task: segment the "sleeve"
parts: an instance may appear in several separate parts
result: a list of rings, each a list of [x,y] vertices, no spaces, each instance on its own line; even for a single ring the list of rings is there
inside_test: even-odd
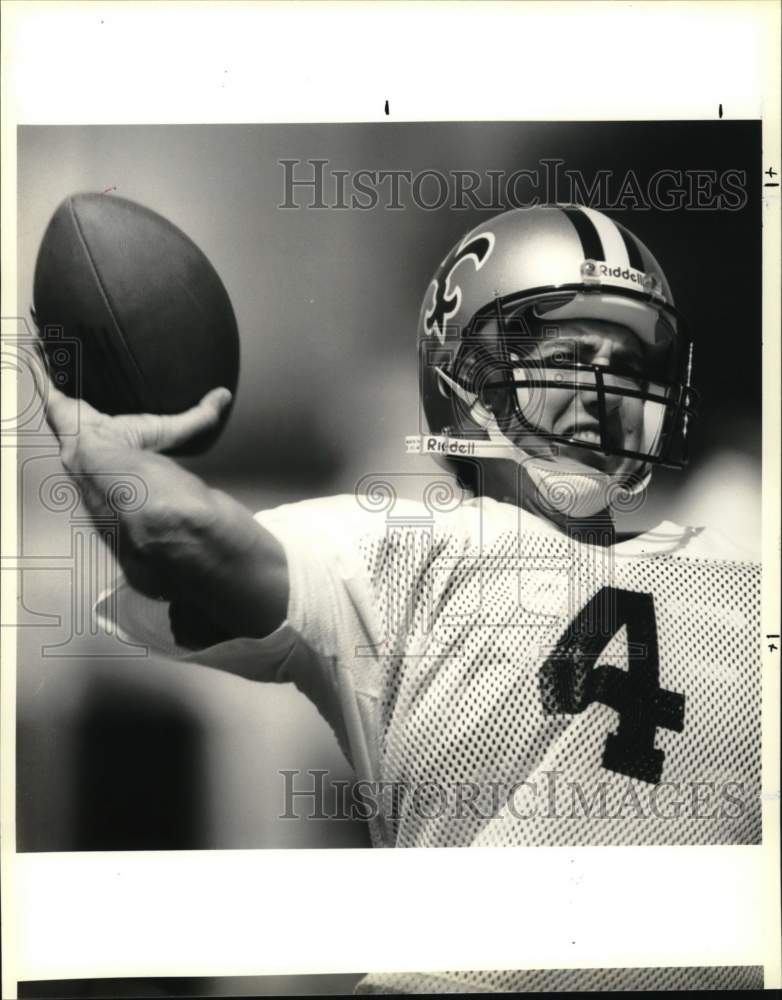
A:
[[[257,520],[278,539],[287,557],[289,585],[287,623],[315,653],[322,684],[329,687],[349,749],[344,751],[359,775],[373,781],[379,775],[383,693],[390,671],[402,670],[408,656],[420,655],[418,644],[426,644],[428,619],[437,600],[432,588],[434,559],[448,545],[449,531],[435,531],[434,519],[419,502],[394,499],[392,517],[382,508],[372,509],[372,499],[346,495],[322,500],[301,502],[256,514]],[[445,587],[445,578],[436,585]]]
[[[168,601],[148,598],[133,588],[122,576],[113,586],[100,595],[95,606],[96,623],[103,629],[130,643],[144,645],[154,655],[214,668],[253,681],[276,683],[291,682],[312,702],[332,729],[343,752],[349,757],[348,740],[337,695],[337,687],[328,663],[323,661],[285,620],[272,634],[263,638],[237,638],[194,650],[178,645],[171,629]]]
[[[195,651],[178,645],[171,630],[168,601],[145,597],[121,577],[99,597],[94,610],[102,628],[117,631],[121,638],[143,644],[162,656],[220,666],[229,656],[244,659],[243,653],[271,655],[287,653],[297,636],[323,657],[338,656],[346,647],[348,634],[368,637],[375,634],[370,586],[359,549],[361,536],[386,531],[382,518],[363,512],[352,495],[291,503],[257,513],[254,519],[276,537],[285,551],[289,580],[289,600],[286,618],[271,635],[262,639],[236,639]]]
[[[368,776],[374,771],[373,746],[377,723],[377,704],[392,636],[408,643],[417,630],[406,628],[411,612],[425,614],[428,601],[421,598],[417,584],[426,574],[437,548],[431,528],[421,528],[421,505],[409,500],[395,503],[393,520],[361,503],[353,494],[289,504],[255,514],[256,521],[278,539],[284,551],[288,566],[289,594],[286,620],[266,639],[235,639],[195,651],[178,647],[170,629],[167,602],[147,599],[124,583],[100,599],[96,610],[104,626],[113,619],[121,636],[144,643],[161,655],[214,667],[254,680],[278,682],[291,681],[310,699],[334,731],[344,753],[359,772]]]
[[[373,554],[381,562],[386,526],[384,519],[361,508],[353,496],[347,495],[290,504],[256,514],[255,519],[278,539],[284,550],[288,566],[289,598],[286,621],[320,656],[342,658],[348,649],[377,642],[382,631],[377,596],[370,569]]]
[[[274,681],[288,680],[281,668],[293,649],[296,637],[284,621],[273,633],[262,639],[234,639],[196,650],[178,645],[172,631],[169,614],[170,603],[162,599],[150,599],[133,588],[124,577],[120,576],[113,586],[100,595],[94,607],[98,625],[106,631],[115,632],[125,641],[146,646],[153,653],[163,657],[217,667],[251,679]],[[266,670],[259,669],[259,663],[266,666]]]
[[[196,650],[178,645],[171,630],[168,601],[146,598],[123,578],[100,596],[94,608],[99,625],[128,642],[145,644],[154,654],[218,669],[260,682],[292,682],[309,699],[332,729],[344,754],[360,771],[368,763],[367,730],[374,725],[373,709],[367,708],[377,688],[378,668],[371,654],[382,630],[365,559],[367,552],[382,551],[386,518],[361,508],[353,495],[287,504],[255,515],[257,522],[271,532],[282,545],[288,563],[289,601],[286,618],[271,635],[261,639],[237,638]]]

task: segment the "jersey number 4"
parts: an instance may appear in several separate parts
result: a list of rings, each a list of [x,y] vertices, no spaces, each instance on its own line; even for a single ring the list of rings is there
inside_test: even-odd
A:
[[[592,598],[570,624],[540,670],[540,689],[544,711],[548,714],[579,714],[595,701],[609,706],[618,713],[619,720],[616,732],[608,735],[602,757],[602,767],[650,783],[660,782],[665,754],[654,745],[657,727],[682,732],[684,724],[684,695],[660,688],[657,629],[652,595],[605,587]],[[627,627],[628,669],[607,665],[596,666],[596,662],[610,641],[623,626]]]

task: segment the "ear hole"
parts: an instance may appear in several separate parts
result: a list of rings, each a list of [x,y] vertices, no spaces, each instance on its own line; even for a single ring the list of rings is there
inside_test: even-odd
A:
[[[471,409],[470,415],[474,421],[482,427],[485,427],[494,420],[494,415],[492,411],[483,404],[481,400],[476,400]]]
[[[512,404],[512,394],[513,390],[508,388],[489,388],[484,386],[480,394],[480,402],[485,409],[495,418],[499,421],[501,421],[509,416],[513,409]]]

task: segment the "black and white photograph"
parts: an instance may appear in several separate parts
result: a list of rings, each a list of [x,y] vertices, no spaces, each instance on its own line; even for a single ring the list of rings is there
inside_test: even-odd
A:
[[[371,864],[392,847],[424,867],[492,859],[492,873],[572,848],[603,863],[675,848],[677,858],[768,858],[778,844],[778,768],[763,761],[779,720],[767,695],[781,641],[763,594],[778,584],[778,456],[769,457],[769,399],[779,392],[779,328],[768,328],[768,233],[769,198],[779,211],[778,129],[759,114],[733,117],[717,96],[702,116],[523,116],[510,120],[405,120],[382,94],[372,120],[29,122],[15,124],[14,266],[3,257],[4,286],[13,285],[16,310],[3,309],[2,369],[16,391],[3,416],[4,497],[13,497],[14,537],[2,560],[16,597],[2,606],[15,664],[11,717],[4,665],[4,730],[13,718],[13,840],[23,864],[47,859],[243,856]],[[261,976],[242,969],[19,975],[12,986],[19,997],[336,995],[762,989],[777,986],[778,953],[733,961],[724,951],[666,963],[537,962],[520,939],[514,968],[401,967],[391,939],[388,970],[360,961]],[[351,888],[366,921],[384,904],[381,883]],[[435,891],[423,883],[408,906],[425,910]],[[481,928],[480,904],[468,904],[469,926]],[[531,881],[523,908],[540,905]]]

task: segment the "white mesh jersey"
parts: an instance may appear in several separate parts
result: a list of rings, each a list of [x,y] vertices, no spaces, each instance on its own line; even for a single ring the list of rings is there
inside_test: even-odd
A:
[[[417,974],[392,974],[365,977],[356,987],[356,993],[363,995],[390,994],[449,994],[515,992],[557,992],[662,991],[697,990],[763,990],[764,982],[763,968],[758,966],[711,967],[660,967],[619,969],[503,970],[476,972]]]
[[[287,621],[266,640],[236,640],[193,653],[162,643],[163,651],[262,680],[295,682],[328,720],[359,779],[361,815],[368,815],[375,847],[684,844],[751,844],[760,842],[760,568],[714,533],[665,523],[637,538],[607,547],[579,542],[519,508],[479,497],[444,513],[411,501],[397,501],[389,512],[374,498],[342,496],[287,505],[255,515],[283,544],[289,565],[290,591]],[[133,637],[158,646],[166,608],[134,610],[126,590],[119,623]]]
[[[581,543],[518,508],[483,498],[467,501],[448,513],[434,513],[422,504],[397,501],[390,513],[370,510],[370,501],[347,496],[290,505],[256,515],[286,548],[290,578],[289,626],[304,640],[319,675],[320,705],[360,778],[365,779],[373,840],[377,846],[423,846],[758,843],[760,838],[760,570],[714,534],[664,523],[646,534],[610,547]]]

